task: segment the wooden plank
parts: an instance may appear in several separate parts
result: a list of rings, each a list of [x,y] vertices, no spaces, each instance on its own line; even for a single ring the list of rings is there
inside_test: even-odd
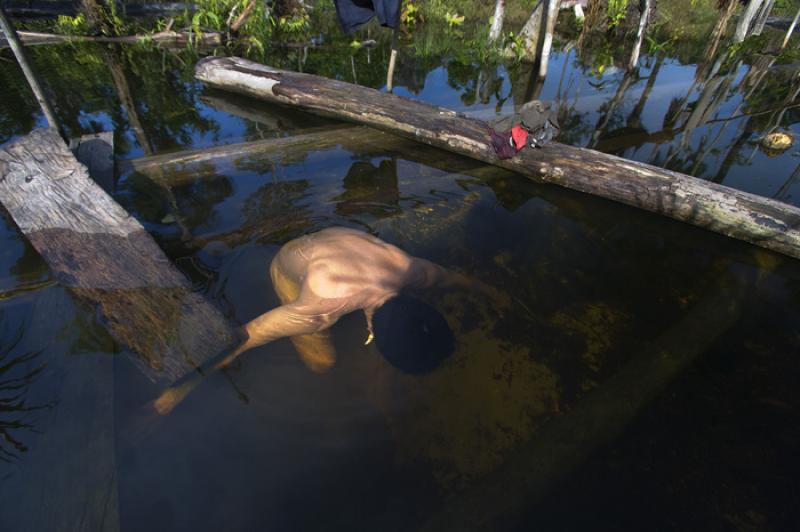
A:
[[[401,137],[367,127],[340,124],[310,129],[292,136],[174,152],[121,161],[117,162],[117,173],[122,176],[132,172],[138,172],[166,186],[178,186],[217,175],[215,168],[206,163],[228,163],[239,160],[255,161],[262,160],[287,164],[306,158],[310,153],[340,148],[363,155],[370,153],[386,155],[397,155],[407,160],[454,172],[465,171],[485,167],[485,165],[472,159],[420,144]]]
[[[214,87],[274,102],[295,106],[321,114],[367,125],[461,154],[514,171],[538,181],[551,183],[616,201],[685,222],[800,259],[800,208],[653,166],[586,149],[568,146],[553,142],[539,150],[525,149],[509,160],[500,160],[491,145],[486,123],[466,117],[447,109],[403,98],[368,88],[306,74],[280,70],[238,58],[213,57],[201,60],[196,66],[196,77]]]
[[[217,309],[193,290],[186,278],[175,269],[143,227],[94,183],[54,131],[41,129],[0,150],[0,199],[20,229],[46,261],[60,282],[81,298],[97,305],[115,339],[135,352],[134,363],[152,380],[164,379],[172,382],[232,345],[235,337],[232,327]]]
[[[92,179],[108,194],[112,194],[115,188],[114,175],[114,155],[113,132],[103,132],[85,135],[77,139],[71,139],[69,147],[78,161],[86,167]]]
[[[167,186],[176,186],[216,174],[216,168],[204,163],[210,163],[241,158],[254,159],[263,158],[272,160],[289,161],[293,158],[304,158],[311,152],[328,150],[340,147],[347,149],[361,149],[367,147],[372,147],[383,150],[411,149],[416,145],[398,136],[378,132],[370,128],[339,125],[316,128],[306,133],[287,137],[270,139],[162,154],[118,162],[118,171],[121,176],[133,171],[141,173]]]

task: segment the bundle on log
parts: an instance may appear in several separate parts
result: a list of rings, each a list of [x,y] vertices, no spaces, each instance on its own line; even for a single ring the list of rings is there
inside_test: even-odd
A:
[[[217,57],[203,59],[196,66],[196,77],[211,86],[371,126],[508,169],[539,181],[556,184],[630,205],[758,245],[800,259],[800,209],[772,200],[653,166],[586,149],[568,146],[553,142],[538,150],[526,149],[511,159],[500,160],[492,147],[486,123],[466,117],[453,111],[359,86],[311,75],[280,70],[242,59]]]
[[[231,346],[235,336],[229,323],[215,307],[194,291],[185,277],[175,269],[144,228],[88,177],[85,167],[78,162],[54,130],[39,129],[0,151],[0,200],[21,230],[48,264],[58,280],[80,298],[98,306],[113,337],[138,355],[132,360],[150,379],[174,381]]]

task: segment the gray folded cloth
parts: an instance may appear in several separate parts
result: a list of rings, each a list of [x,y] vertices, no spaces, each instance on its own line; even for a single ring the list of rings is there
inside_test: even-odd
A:
[[[492,122],[492,127],[499,131],[509,130],[514,126],[519,124],[529,131],[528,143],[535,148],[539,148],[557,136],[560,130],[555,110],[551,102],[543,102],[536,99],[526,103],[515,113]]]

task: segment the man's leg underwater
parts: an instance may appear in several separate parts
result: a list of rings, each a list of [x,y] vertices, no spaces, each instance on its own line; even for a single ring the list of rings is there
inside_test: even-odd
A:
[[[329,329],[313,333],[294,336],[290,339],[304,364],[311,370],[318,373],[326,371],[335,363],[336,356]],[[276,258],[271,264],[270,273],[274,289],[283,305],[289,304],[297,299],[300,293],[300,285],[281,270],[280,260]]]

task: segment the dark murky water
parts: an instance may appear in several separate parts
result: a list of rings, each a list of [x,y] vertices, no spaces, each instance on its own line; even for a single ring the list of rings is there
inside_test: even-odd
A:
[[[585,195],[549,187],[445,153],[357,129],[335,130],[331,121],[203,89],[191,79],[192,60],[166,52],[65,46],[31,50],[70,134],[114,129],[119,159],[327,130],[342,141],[298,146],[254,156],[216,159],[199,166],[122,173],[115,198],[140,220],[197,288],[240,323],[277,305],[266,269],[282,242],[335,224],[364,229],[414,254],[485,280],[511,296],[512,310],[502,315],[477,296],[455,292],[435,302],[455,335],[455,351],[440,367],[421,376],[394,367],[366,338],[363,315],[349,315],[332,329],[339,361],[322,376],[306,371],[286,339],[248,353],[228,372],[213,374],[168,417],[156,420],[141,408],[161,390],[142,376],[89,310],[51,280],[48,268],[6,217],[0,234],[0,530],[30,530],[54,520],[60,508],[86,507],[86,515],[104,515],[104,527],[126,530],[414,530],[452,508],[460,519],[443,518],[444,528],[460,529],[475,516],[505,517],[515,509],[523,513],[521,530],[630,529],[791,530],[797,528],[800,364],[800,269],[797,262],[710,233]],[[610,67],[599,71],[586,52],[561,44],[541,85],[524,66],[466,64],[448,56],[420,58],[407,48],[395,78],[396,92],[489,119],[532,96],[559,102],[563,140],[671,168],[799,205],[796,148],[770,156],[756,142],[771,129],[797,133],[795,70],[752,55],[720,66],[713,75],[694,80],[698,71],[716,70],[663,54],[645,56],[637,78]],[[343,48],[277,52],[274,62],[381,88],[387,51]],[[15,139],[42,122],[13,64],[0,65],[0,141]],[[660,353],[671,353],[680,364],[659,364]]]

